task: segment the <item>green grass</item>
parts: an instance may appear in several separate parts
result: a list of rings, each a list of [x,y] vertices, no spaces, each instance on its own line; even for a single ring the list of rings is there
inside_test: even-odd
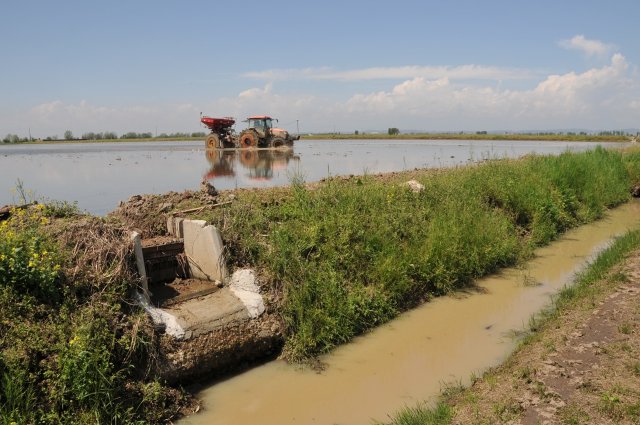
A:
[[[453,411],[451,407],[444,402],[440,402],[433,408],[423,404],[416,407],[406,407],[392,417],[390,423],[394,425],[446,425],[450,423],[453,415]]]
[[[475,279],[528,258],[534,248],[548,243],[570,228],[602,217],[606,209],[629,200],[629,188],[640,179],[637,153],[629,154],[598,148],[591,152],[553,156],[532,156],[522,160],[499,160],[476,166],[443,171],[418,173],[417,178],[426,188],[422,193],[413,193],[399,181],[384,181],[371,176],[330,180],[311,189],[295,181],[292,188],[275,191],[270,197],[254,192],[241,193],[230,207],[201,215],[221,228],[233,262],[238,265],[250,265],[259,269],[282,299],[281,308],[289,332],[284,353],[291,359],[302,359],[325,352],[435,295],[443,294],[470,284]]]

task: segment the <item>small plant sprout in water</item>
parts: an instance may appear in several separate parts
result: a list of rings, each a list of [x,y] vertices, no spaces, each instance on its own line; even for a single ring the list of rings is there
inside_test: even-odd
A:
[[[542,282],[539,281],[528,273],[524,273],[522,279],[522,285],[525,287],[534,287],[541,286]]]

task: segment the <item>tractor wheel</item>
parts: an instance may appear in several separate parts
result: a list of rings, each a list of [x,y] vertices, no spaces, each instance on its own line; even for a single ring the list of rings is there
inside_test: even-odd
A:
[[[218,135],[214,133],[210,133],[207,137],[205,141],[205,145],[207,149],[215,149],[221,147],[220,144],[219,136]]]
[[[258,136],[255,132],[251,131],[248,131],[241,134],[239,139],[240,147],[243,148],[254,148],[258,146],[258,142],[259,140]]]
[[[286,142],[285,139],[284,139],[280,137],[276,137],[271,140],[270,147],[275,148],[277,148],[285,146]]]

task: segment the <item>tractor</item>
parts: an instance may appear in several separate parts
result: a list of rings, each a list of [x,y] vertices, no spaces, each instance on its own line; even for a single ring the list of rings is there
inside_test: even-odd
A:
[[[200,121],[212,131],[207,137],[205,143],[207,148],[268,148],[291,147],[294,141],[299,139],[299,135],[293,136],[287,131],[283,129],[273,127],[273,122],[278,120],[268,116],[252,116],[243,121],[248,123],[248,127],[240,133],[238,137],[234,136],[232,127],[235,121],[232,117],[216,118],[204,116]]]

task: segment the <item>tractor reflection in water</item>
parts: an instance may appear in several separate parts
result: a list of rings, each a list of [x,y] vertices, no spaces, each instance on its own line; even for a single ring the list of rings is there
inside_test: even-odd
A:
[[[244,169],[248,170],[248,177],[255,180],[270,180],[273,176],[275,170],[285,170],[292,159],[297,161],[301,158],[293,153],[293,149],[258,149],[224,150],[214,149],[205,151],[207,159],[211,166],[209,171],[205,174],[204,179],[208,180],[212,180],[216,178],[235,177],[238,170]]]

